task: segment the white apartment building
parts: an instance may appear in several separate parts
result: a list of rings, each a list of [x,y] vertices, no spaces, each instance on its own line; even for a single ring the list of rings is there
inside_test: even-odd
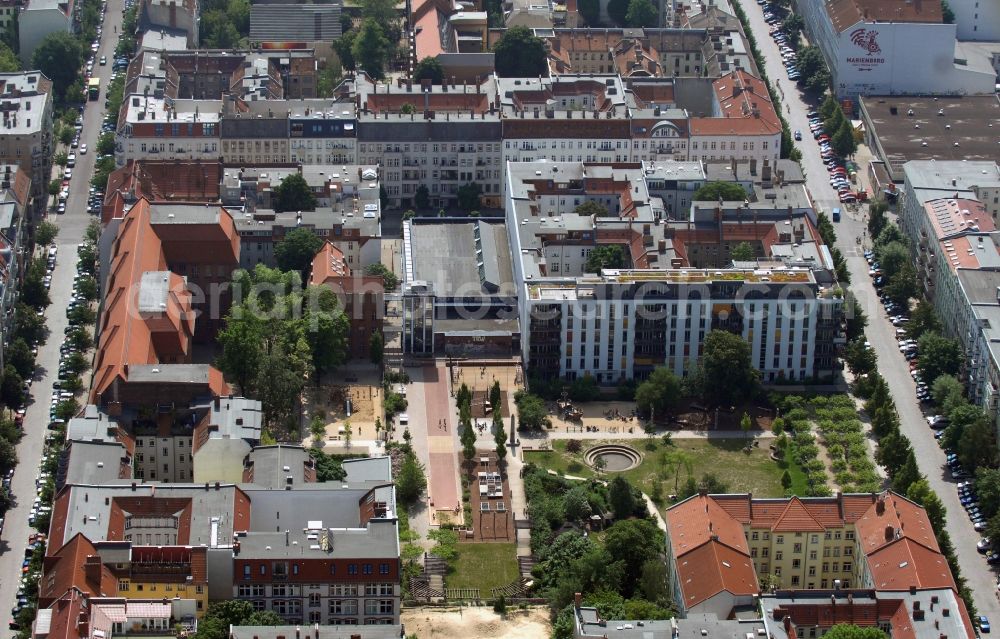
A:
[[[1000,0],[950,0],[948,4],[955,16],[955,23],[957,27],[957,36],[959,40],[968,41],[1000,41]]]
[[[39,71],[0,74],[0,110],[3,118],[0,124],[0,162],[16,165],[31,178],[31,193],[32,203],[29,210],[33,216],[44,212],[48,196],[47,190],[50,178],[53,152],[52,143],[52,117],[53,101],[50,80]]]
[[[765,264],[756,269],[733,269],[728,258],[717,254],[718,268],[690,268],[707,222],[663,222],[655,213],[657,198],[650,197],[645,170],[537,162],[509,164],[506,203],[507,228],[518,230],[509,234],[514,285],[517,292],[522,354],[526,367],[540,375],[573,379],[588,373],[604,384],[646,376],[656,367],[665,366],[682,376],[702,354],[703,341],[710,330],[726,330],[742,336],[750,345],[753,363],[766,381],[807,379],[833,370],[835,344],[844,342],[839,330],[841,302],[830,285],[819,284],[814,270],[797,259],[779,260],[785,248],[813,245],[813,266],[828,272],[832,266],[808,215],[795,213],[788,228],[777,217],[790,221],[786,211],[760,211],[761,221],[718,222],[709,235],[724,237],[732,231],[777,239],[773,246],[765,246]],[[583,272],[587,256],[592,247],[610,244],[624,246],[629,269],[590,274]],[[609,197],[617,201],[606,218],[593,219],[573,214],[572,197],[606,203]],[[654,182],[662,180],[653,166]]]

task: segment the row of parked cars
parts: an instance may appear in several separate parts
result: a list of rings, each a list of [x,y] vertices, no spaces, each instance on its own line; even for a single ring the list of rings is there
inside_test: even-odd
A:
[[[827,167],[830,175],[830,184],[837,191],[839,200],[843,203],[855,203],[858,199],[856,194],[853,190],[851,180],[845,162],[833,149],[831,143],[831,133],[826,131],[819,112],[812,110],[807,113],[810,130],[820,146],[820,152],[824,163]],[[797,132],[796,138],[800,139],[802,135]]]
[[[769,32],[778,47],[785,65],[789,80],[797,81],[802,77],[797,67],[797,55],[795,50],[791,47],[787,37],[781,29],[782,20],[777,14],[775,8],[768,4],[762,2],[764,19],[769,25]]]

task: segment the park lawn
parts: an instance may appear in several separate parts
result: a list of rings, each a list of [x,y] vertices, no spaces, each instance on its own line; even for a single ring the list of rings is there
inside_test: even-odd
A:
[[[809,494],[808,476],[799,464],[792,459],[785,459],[777,463],[778,467],[782,472],[786,469],[788,470],[792,483],[789,490],[789,494],[794,495],[805,496]]]
[[[518,579],[520,575],[516,555],[515,543],[459,543],[457,547],[458,555],[453,568],[446,577],[446,588],[479,588],[481,598],[491,598],[491,588],[504,586]]]
[[[712,473],[734,493],[752,492],[757,497],[779,497],[785,495],[780,480],[783,469],[771,459],[767,447],[753,448],[749,455],[742,451],[746,442],[741,438],[727,439],[699,439],[677,438],[668,448],[658,439],[648,440],[614,441],[618,443],[630,445],[643,455],[643,461],[638,467],[624,472],[625,477],[649,495],[656,481],[662,481],[661,488],[665,495],[677,492],[675,486],[682,488],[687,479],[687,468],[682,467],[679,472],[663,469],[663,456],[670,450],[684,451],[690,461],[691,475],[698,481],[705,473]],[[584,441],[581,453],[566,453],[566,440],[554,440],[552,451],[525,451],[525,460],[558,473],[588,478],[595,477],[597,473],[583,462],[583,455],[589,447],[609,441]],[[794,482],[798,471],[800,484],[805,482],[804,475],[798,468],[790,470]],[[604,472],[605,477],[614,476],[614,472]]]

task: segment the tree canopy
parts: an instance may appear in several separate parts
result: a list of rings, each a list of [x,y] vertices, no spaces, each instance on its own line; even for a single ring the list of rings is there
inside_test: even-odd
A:
[[[720,200],[727,201],[744,201],[747,197],[746,191],[740,185],[727,182],[716,181],[706,183],[696,191],[692,199],[694,201],[716,201]]]
[[[933,381],[942,375],[955,375],[959,370],[963,361],[963,356],[961,347],[957,340],[945,337],[934,332],[925,332],[918,341],[919,349],[918,366],[925,380]]]
[[[32,66],[40,70],[52,81],[55,94],[59,102],[65,97],[67,90],[77,79],[78,72],[83,63],[84,53],[81,43],[67,31],[56,31],[48,35],[43,39],[35,50],[32,57]]]
[[[599,273],[603,269],[619,269],[625,267],[625,255],[621,245],[601,245],[592,249],[588,255],[584,268],[584,271],[588,273]]]
[[[849,624],[837,624],[832,627],[823,635],[825,639],[889,639],[889,635],[883,631],[876,627],[861,627]]]
[[[432,83],[439,84],[444,80],[444,69],[438,58],[425,57],[417,63],[413,73],[413,81],[418,82],[425,79],[430,79]]]
[[[390,51],[391,45],[379,23],[372,18],[365,18],[352,44],[351,51],[355,66],[364,70],[368,75],[377,80],[384,78],[384,68]]]
[[[310,268],[314,258],[323,245],[323,240],[309,229],[302,227],[291,229],[274,248],[275,258],[279,269],[286,271],[295,271],[304,275]]]
[[[648,378],[637,387],[635,394],[635,400],[639,411],[644,415],[649,415],[662,418],[668,412],[676,406],[681,396],[681,382],[672,371],[665,367],[659,367],[652,372]]]
[[[626,17],[626,26],[636,28],[653,28],[658,26],[658,12],[655,6],[648,0],[630,0],[628,6]]]
[[[751,354],[749,344],[739,336],[720,330],[711,330],[704,340],[703,358],[704,394],[710,401],[722,404],[734,404],[753,396],[758,388],[758,374],[751,364]]]
[[[272,206],[276,212],[295,211],[315,211],[317,201],[311,189],[302,175],[298,173],[293,173],[283,179],[279,185],[274,189],[272,196]]]
[[[527,27],[517,26],[506,30],[494,47],[495,59],[495,69],[499,77],[535,77],[547,74],[547,57],[543,41],[534,35]]]

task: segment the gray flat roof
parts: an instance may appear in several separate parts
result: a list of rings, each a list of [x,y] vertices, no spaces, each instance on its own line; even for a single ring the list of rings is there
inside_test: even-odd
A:
[[[275,489],[282,489],[287,485],[301,485],[303,481],[303,464],[310,459],[309,454],[300,446],[286,446],[277,445],[258,447],[249,453],[249,458],[253,463],[253,485]],[[286,483],[288,476],[292,478],[291,484]]]
[[[166,311],[169,289],[170,271],[149,271],[142,274],[140,284],[138,299],[138,311],[144,313],[162,313]]]
[[[446,222],[412,223],[410,234],[414,280],[432,283],[435,294],[442,297],[489,295],[493,293],[483,286],[484,278],[496,283],[501,290],[512,290],[513,276],[506,229],[502,223],[479,220],[467,222]],[[484,245],[482,256],[484,271],[480,273],[480,258],[477,254],[476,225],[488,228],[491,232],[480,235]]]
[[[128,370],[128,378],[130,382],[168,382],[177,383],[208,384],[210,367],[208,364],[156,364],[152,365],[131,365]]]
[[[1000,160],[1000,145],[996,141],[1000,133],[1000,100],[997,95],[983,96],[937,97],[906,96],[902,97],[871,96],[859,98],[885,154],[884,160],[892,164],[900,164],[912,160],[932,159],[947,160]]]
[[[62,483],[77,484],[109,484],[131,482],[130,478],[119,478],[122,457],[125,453],[124,447],[116,442],[112,443],[95,441],[76,441],[71,443],[68,452],[68,462]]]
[[[294,637],[300,634],[309,639],[398,639],[404,635],[402,625],[387,625],[337,626],[315,624],[310,626],[230,626],[230,639],[285,639]]]
[[[151,223],[156,224],[209,224],[217,222],[220,210],[220,206],[216,204],[201,205],[185,204],[172,204],[158,203],[149,205]]]

